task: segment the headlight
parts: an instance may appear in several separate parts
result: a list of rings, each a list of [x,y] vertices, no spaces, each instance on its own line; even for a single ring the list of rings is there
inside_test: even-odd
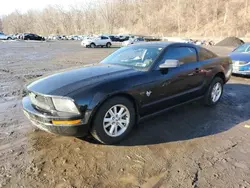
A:
[[[243,61],[239,61],[239,65],[244,65],[248,63],[248,62]]]
[[[52,98],[54,105],[56,110],[63,112],[68,112],[73,113],[80,114],[78,109],[77,108],[75,104],[72,100],[65,98]]]
[[[250,62],[242,61],[234,61],[232,62],[236,65],[240,65],[239,66],[248,64]]]

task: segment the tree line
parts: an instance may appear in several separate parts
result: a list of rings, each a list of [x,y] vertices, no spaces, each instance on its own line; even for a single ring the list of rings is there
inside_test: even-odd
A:
[[[43,35],[58,34],[63,34],[67,35],[74,34],[94,34],[103,33],[107,34],[128,33],[146,35],[168,36],[172,35],[175,36],[179,35],[184,36],[229,36],[233,35],[242,37],[250,34],[249,31],[250,24],[249,4],[248,0],[158,0],[94,0],[83,3],[73,5],[66,9],[59,6],[49,6],[41,11],[33,10],[29,10],[23,13],[16,11],[8,15],[2,16],[2,20],[0,20],[0,28],[6,33],[17,33],[30,32]]]

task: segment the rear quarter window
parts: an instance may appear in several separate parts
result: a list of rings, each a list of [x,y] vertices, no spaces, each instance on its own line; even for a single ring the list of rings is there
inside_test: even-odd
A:
[[[206,49],[201,47],[199,51],[199,60],[202,61],[209,59],[212,59],[218,57],[216,54]]]

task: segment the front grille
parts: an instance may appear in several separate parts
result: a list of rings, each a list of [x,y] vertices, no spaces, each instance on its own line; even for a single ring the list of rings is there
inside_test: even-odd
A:
[[[32,103],[33,105],[42,110],[48,111],[51,112],[49,111],[54,110],[54,107],[51,97],[48,97],[36,94],[31,92],[29,95]]]

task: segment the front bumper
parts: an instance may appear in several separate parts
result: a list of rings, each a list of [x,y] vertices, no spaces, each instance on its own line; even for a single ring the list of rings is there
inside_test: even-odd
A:
[[[250,75],[250,71],[233,71],[232,74],[245,75]]]
[[[86,42],[82,41],[81,44],[81,45],[85,47],[89,47],[91,43],[92,42],[88,42],[84,41]]]
[[[233,69],[232,73],[234,74],[245,75],[250,75],[250,63],[245,64],[243,65],[239,65],[239,62],[241,61],[234,61],[233,65]]]
[[[52,120],[71,120],[83,118],[81,117],[75,118],[77,117],[62,117],[49,115],[45,113],[43,113],[39,111],[33,107],[31,102],[29,96],[27,96],[22,99],[23,109],[24,113],[31,122],[40,129],[51,133],[67,136],[71,136],[80,137],[84,136],[89,133],[89,128],[88,124],[84,123],[82,123],[74,125],[56,125],[52,124]]]
[[[90,45],[91,44],[82,43],[81,45],[85,47],[89,47]]]

